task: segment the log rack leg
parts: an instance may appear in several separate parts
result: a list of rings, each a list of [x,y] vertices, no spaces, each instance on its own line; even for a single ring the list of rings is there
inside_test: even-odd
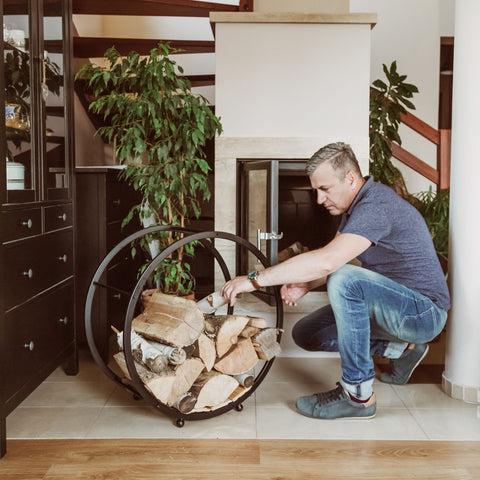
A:
[[[175,423],[178,428],[182,428],[185,424],[185,422],[183,418],[178,418]]]

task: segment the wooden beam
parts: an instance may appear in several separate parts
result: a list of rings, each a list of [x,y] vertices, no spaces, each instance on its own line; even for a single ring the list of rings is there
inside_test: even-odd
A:
[[[449,188],[450,184],[450,175],[451,153],[451,130],[442,129],[439,130],[440,136],[440,140],[439,145],[437,151],[437,167],[439,174],[439,180],[437,185],[439,190]]]
[[[439,174],[437,170],[426,163],[401,147],[392,141],[391,145],[392,155],[397,159],[434,183],[437,184],[439,183]]]
[[[117,15],[142,16],[177,16],[200,17],[208,17],[211,11],[219,11],[238,12],[239,8],[237,5],[224,4],[186,0],[118,0],[114,1],[110,0],[73,0],[73,14]]]
[[[135,51],[142,55],[146,55],[161,42],[170,44],[172,48],[179,49],[181,54],[190,53],[213,53],[215,50],[215,41],[183,40],[134,39],[124,38],[90,37],[74,37],[73,44],[74,58],[94,58],[103,57],[105,51],[114,45],[121,55],[127,55],[130,51]]]

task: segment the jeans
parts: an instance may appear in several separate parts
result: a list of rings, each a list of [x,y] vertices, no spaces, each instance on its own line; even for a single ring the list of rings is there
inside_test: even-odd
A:
[[[299,320],[293,329],[292,335],[296,344],[306,350],[315,351],[339,352],[342,363],[342,385],[355,394],[348,386],[355,386],[358,396],[364,396],[363,387],[369,392],[375,376],[372,354],[390,358],[398,358],[409,343],[427,343],[437,336],[442,330],[446,322],[448,312],[436,306],[432,300],[382,275],[360,267],[346,264],[328,278],[327,287],[330,304]]]

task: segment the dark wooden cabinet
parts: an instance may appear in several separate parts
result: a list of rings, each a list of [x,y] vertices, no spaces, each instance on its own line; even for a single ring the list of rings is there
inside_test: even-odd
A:
[[[118,167],[79,167],[75,168],[76,182],[76,211],[77,225],[76,272],[77,286],[76,290],[77,318],[77,338],[80,343],[86,343],[85,328],[85,304],[89,286],[97,267],[110,250],[128,235],[140,229],[137,222],[133,220],[126,226],[122,228],[122,223],[132,206],[140,202],[139,194],[125,182],[119,179],[118,175],[120,171]],[[125,248],[111,264],[101,283],[115,288],[100,288],[96,294],[92,312],[92,319],[98,351],[107,359],[109,339],[112,333],[110,325],[122,329],[126,307],[130,297],[128,292],[132,290],[137,280],[137,273],[141,263],[140,258],[132,259],[129,248]]]
[[[6,453],[6,417],[21,402],[50,374],[61,364],[69,375],[77,373],[78,367],[75,337],[74,273],[73,162],[72,115],[71,34],[71,0],[4,0],[2,14],[3,34],[0,95],[5,106],[5,123],[0,132],[0,408],[0,456]]]

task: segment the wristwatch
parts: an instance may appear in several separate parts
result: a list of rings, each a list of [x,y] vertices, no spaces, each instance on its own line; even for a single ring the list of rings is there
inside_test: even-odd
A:
[[[258,275],[258,271],[254,270],[249,273],[247,277],[250,281],[256,290],[260,289],[261,287],[258,282],[257,279]]]

